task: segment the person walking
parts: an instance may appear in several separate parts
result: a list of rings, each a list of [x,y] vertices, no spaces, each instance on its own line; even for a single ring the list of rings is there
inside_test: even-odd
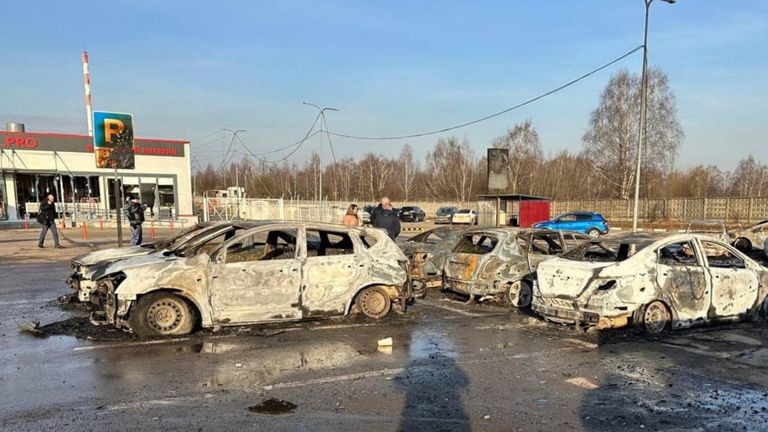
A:
[[[342,220],[342,224],[346,226],[359,226],[358,208],[356,204],[350,204]]]
[[[57,214],[56,206],[54,202],[54,195],[49,193],[44,200],[40,203],[37,218],[37,220],[42,226],[38,241],[38,248],[44,248],[44,240],[49,229],[51,231],[54,243],[54,247],[60,249],[64,247],[60,245],[58,233],[55,221]]]
[[[125,207],[123,208],[123,212],[130,225],[132,235],[131,238],[131,246],[139,246],[142,242],[142,224],[145,219],[144,213],[147,207],[146,204],[141,203],[138,196],[133,195]]]
[[[397,212],[392,207],[390,199],[387,197],[382,197],[380,204],[371,211],[371,226],[384,229],[391,239],[395,240],[401,231],[400,221]]]

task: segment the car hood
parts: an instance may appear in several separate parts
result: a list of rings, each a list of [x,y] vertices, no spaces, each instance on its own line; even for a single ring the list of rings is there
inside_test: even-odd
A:
[[[539,291],[543,297],[572,298],[576,298],[583,292],[602,270],[616,264],[611,262],[591,262],[577,261],[560,258],[557,258],[540,263],[537,269],[537,280]]]
[[[120,248],[112,248],[95,251],[77,257],[72,260],[72,263],[86,266],[90,266],[106,260],[113,260],[130,257],[149,254],[156,251],[153,247],[133,246],[132,247]]]
[[[141,255],[95,265],[91,274],[91,279],[97,279],[103,276],[127,270],[159,263],[180,260],[185,258],[174,255],[167,255],[163,253],[157,253],[153,254]]]

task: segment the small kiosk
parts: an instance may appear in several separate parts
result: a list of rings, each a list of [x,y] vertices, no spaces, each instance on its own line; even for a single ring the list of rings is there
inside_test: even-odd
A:
[[[507,226],[527,228],[538,222],[545,221],[550,218],[550,198],[519,194],[486,194],[478,196],[479,224],[489,226]]]

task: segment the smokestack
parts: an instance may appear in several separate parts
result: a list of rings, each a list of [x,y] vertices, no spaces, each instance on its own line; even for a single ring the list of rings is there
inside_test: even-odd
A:
[[[87,119],[88,129],[88,134],[92,137],[94,131],[92,111],[89,66],[88,55],[87,51],[83,51],[82,56],[84,85],[85,99]]]

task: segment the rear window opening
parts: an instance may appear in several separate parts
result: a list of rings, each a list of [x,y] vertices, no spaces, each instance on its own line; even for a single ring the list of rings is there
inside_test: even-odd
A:
[[[483,255],[492,252],[498,244],[499,240],[496,236],[489,234],[469,234],[464,236],[456,247],[454,252],[459,253],[476,254]]]
[[[649,244],[645,242],[629,243],[602,241],[597,241],[593,242],[585,242],[561,257],[571,260],[578,261],[601,262],[620,262],[625,260],[634,255]]]

